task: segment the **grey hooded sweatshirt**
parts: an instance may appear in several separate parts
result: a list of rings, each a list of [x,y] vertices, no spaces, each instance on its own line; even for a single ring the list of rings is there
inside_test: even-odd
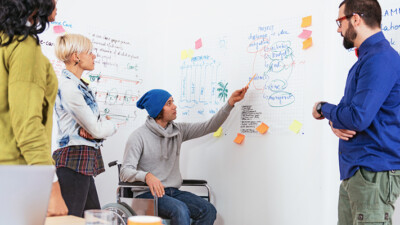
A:
[[[149,115],[144,125],[135,130],[130,136],[127,142],[123,159],[123,162],[120,174],[121,181],[128,182],[140,181],[145,182],[145,175],[149,172],[156,176],[162,183],[166,187],[180,188],[182,183],[182,179],[179,166],[179,160],[181,144],[185,141],[203,136],[209,133],[214,132],[222,125],[229,115],[233,107],[226,103],[210,120],[199,123],[178,123],[170,122],[165,129],[154,121]]]

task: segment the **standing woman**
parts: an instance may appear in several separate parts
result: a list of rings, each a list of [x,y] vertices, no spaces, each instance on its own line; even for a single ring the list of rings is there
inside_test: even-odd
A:
[[[1,0],[0,9],[0,164],[17,165],[50,165],[54,163],[51,157],[51,141],[53,108],[57,91],[57,78],[49,61],[43,54],[40,47],[38,34],[42,33],[50,22],[54,21],[56,13],[56,2],[52,0]],[[55,178],[52,187],[47,215],[50,216],[67,214],[68,210],[62,198],[58,181]]]
[[[70,215],[82,217],[85,210],[90,209],[100,209],[100,205],[93,177],[105,171],[102,157],[100,147],[105,138],[114,134],[117,130],[116,125],[109,121],[110,117],[102,118],[101,116],[93,93],[86,83],[81,78],[82,74],[84,70],[92,71],[94,68],[94,60],[96,57],[92,52],[92,42],[87,38],[78,34],[66,34],[57,38],[55,45],[55,51],[57,58],[65,63],[66,69],[63,70],[59,80],[59,88],[56,100],[55,110],[58,120],[58,137],[57,142],[59,147],[53,154],[53,159],[55,160],[62,194],[68,207]]]

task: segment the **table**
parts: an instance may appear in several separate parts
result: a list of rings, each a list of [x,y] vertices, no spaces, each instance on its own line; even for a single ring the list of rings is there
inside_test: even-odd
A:
[[[85,219],[83,218],[78,217],[74,216],[58,216],[56,217],[47,217],[45,223],[45,225],[85,225]]]

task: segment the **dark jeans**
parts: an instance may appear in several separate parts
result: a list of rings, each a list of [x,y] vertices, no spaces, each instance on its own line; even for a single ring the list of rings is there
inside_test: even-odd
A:
[[[84,211],[88,209],[100,209],[100,205],[93,177],[85,175],[75,172],[75,171],[65,167],[61,167],[56,170],[61,190],[62,196],[69,210],[68,214],[80,217],[84,217]]]
[[[216,210],[214,206],[210,203],[204,199],[192,193],[180,190],[176,188],[165,188],[165,195],[161,198],[158,199],[158,206],[159,216],[164,218],[171,219],[171,225],[190,225],[190,218],[194,219],[192,225],[212,225],[216,218]],[[153,198],[150,191],[140,195],[136,198]]]

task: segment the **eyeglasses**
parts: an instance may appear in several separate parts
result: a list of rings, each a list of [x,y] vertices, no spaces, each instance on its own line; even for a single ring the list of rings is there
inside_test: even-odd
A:
[[[351,18],[354,14],[350,15],[348,15],[341,17],[337,19],[336,18],[336,22],[339,28],[342,26],[342,22],[343,20]]]
[[[358,15],[362,17],[363,16],[365,15],[362,13],[352,13],[354,14],[344,16],[337,19],[336,18],[336,22],[339,28],[342,26],[342,21],[346,19],[348,19],[357,14]]]

